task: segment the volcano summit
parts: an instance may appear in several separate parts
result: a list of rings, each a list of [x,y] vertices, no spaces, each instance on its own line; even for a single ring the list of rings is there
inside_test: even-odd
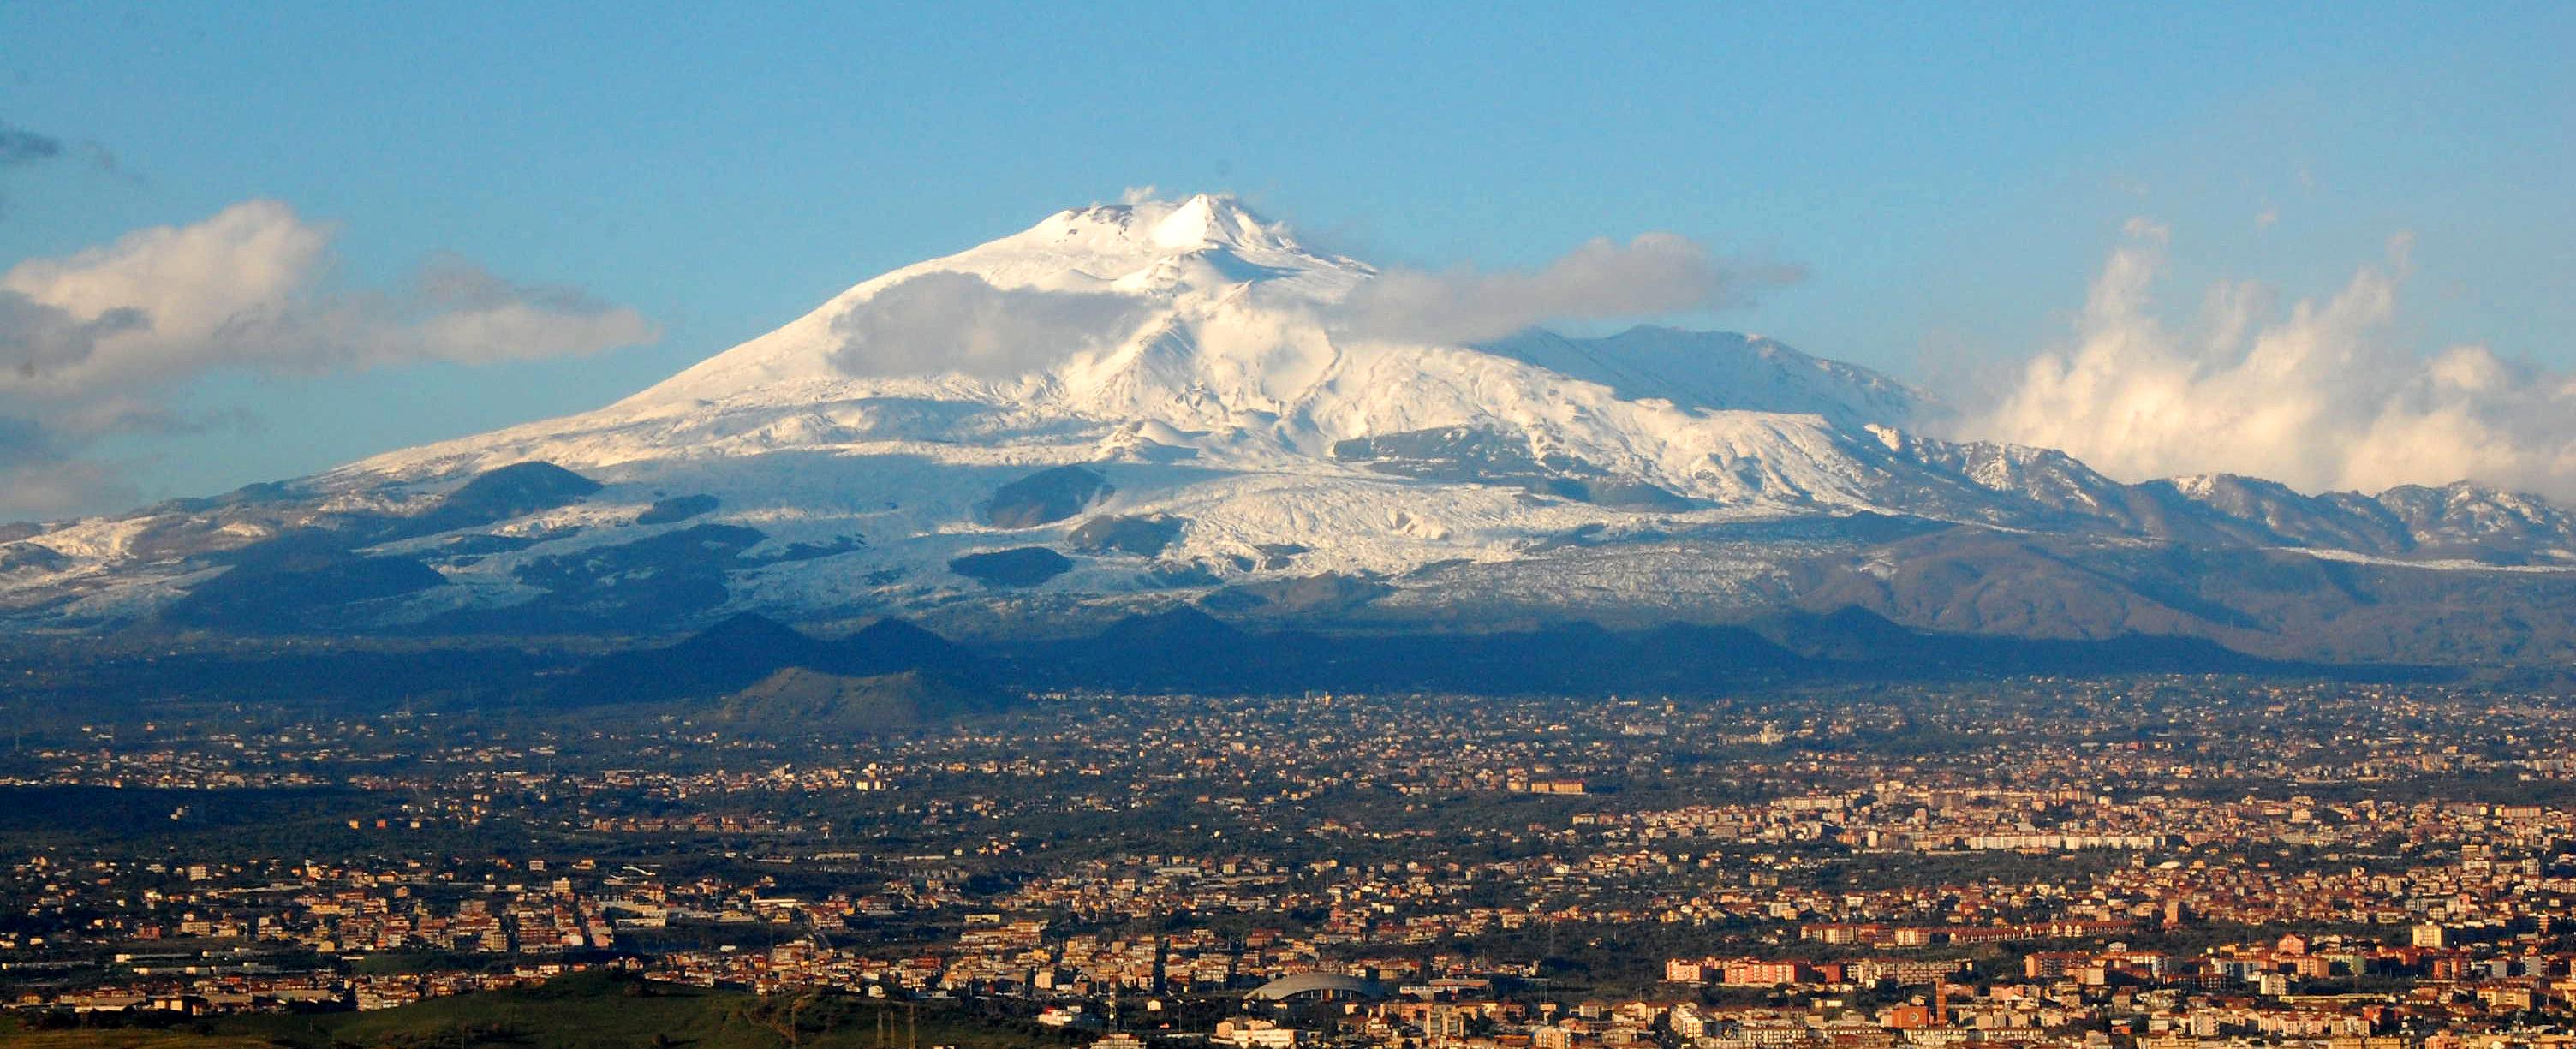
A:
[[[2049,449],[1936,439],[1941,406],[1900,381],[1752,336],[1643,327],[1596,339],[1528,329],[1481,341],[1428,337],[1375,267],[1311,250],[1225,196],[1060,211],[1021,233],[864,281],[795,321],[599,410],[382,455],[315,476],[98,519],[13,527],[0,551],[0,610],[20,629],[174,628],[326,634],[672,633],[745,611],[818,625],[902,614],[965,633],[1046,630],[1187,604],[1230,618],[1383,630],[1571,620],[1728,622],[1860,608],[1921,629],[2053,638],[2175,633],[2296,659],[2517,661],[2576,653],[2576,516],[2546,501],[2469,484],[2313,495],[2250,477],[2204,476],[2122,483]]]

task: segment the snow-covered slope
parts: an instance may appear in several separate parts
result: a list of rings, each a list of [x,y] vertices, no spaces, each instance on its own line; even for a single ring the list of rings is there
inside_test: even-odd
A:
[[[1353,260],[1312,254],[1226,197],[1198,196],[1182,202],[1088,207],[1056,214],[1023,233],[865,281],[791,324],[718,355],[624,401],[595,412],[380,456],[322,477],[331,488],[463,473],[535,458],[582,470],[638,461],[798,450],[900,451],[905,443],[937,442],[948,459],[1005,463],[1076,459],[1108,431],[1151,426],[1157,444],[1233,466],[1256,467],[1322,459],[1347,438],[1448,427],[1499,425],[1527,432],[1538,451],[1659,472],[1684,485],[1712,452],[1740,459],[1761,453],[1754,430],[1794,442],[1816,426],[1804,420],[1757,421],[1741,414],[1817,415],[1833,426],[1906,422],[1928,399],[1880,374],[1808,357],[1767,340],[1642,328],[1606,339],[1576,340],[1536,331],[1491,347],[1401,345],[1340,337],[1334,305],[1375,271]],[[1709,495],[1743,494],[1738,483],[1720,480]]]
[[[1641,328],[1599,339],[1530,331],[1483,346],[1410,344],[1356,336],[1341,322],[1344,299],[1378,273],[1363,262],[1313,252],[1225,197],[1065,210],[1019,234],[867,280],[796,320],[600,410],[378,456],[302,481],[52,528],[0,548],[0,598],[24,621],[85,622],[159,615],[205,624],[274,611],[285,625],[526,629],[663,626],[746,607],[804,619],[956,607],[1039,607],[1206,597],[1310,609],[1357,602],[1469,604],[1504,586],[1539,594],[1577,582],[1603,600],[1759,602],[1778,597],[1786,555],[1893,518],[2259,545],[2325,546],[2372,557],[2504,550],[2538,565],[2576,560],[2564,511],[2488,493],[2319,498],[2210,480],[2123,486],[2054,451],[1926,440],[1908,429],[1938,406],[1896,380],[1750,336]],[[223,595],[265,577],[327,596],[283,609]]]

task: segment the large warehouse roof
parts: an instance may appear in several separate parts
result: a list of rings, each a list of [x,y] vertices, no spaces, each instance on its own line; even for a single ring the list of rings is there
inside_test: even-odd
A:
[[[1247,997],[1258,1000],[1279,1001],[1298,996],[1312,994],[1327,997],[1345,996],[1383,999],[1387,993],[1384,987],[1376,982],[1335,973],[1299,973],[1276,979],[1250,992]]]

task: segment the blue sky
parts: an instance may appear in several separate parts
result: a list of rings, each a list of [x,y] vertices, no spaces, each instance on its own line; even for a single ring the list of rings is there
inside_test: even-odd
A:
[[[2552,370],[2576,366],[2576,139],[2576,5],[1437,5],[737,5],[0,4],[0,124],[62,144],[57,156],[0,167],[0,265],[69,256],[148,226],[194,224],[244,200],[272,199],[331,231],[332,287],[389,288],[428,259],[458,257],[506,281],[571,286],[655,323],[651,345],[539,361],[206,368],[130,380],[187,425],[85,430],[55,450],[113,474],[115,499],[198,493],[311,471],[384,449],[598,405],[785,321],[865,276],[1017,230],[1060,207],[1116,198],[1125,186],[1232,191],[1323,245],[1383,263],[1534,267],[1591,237],[1674,231],[1728,254],[1802,264],[1809,276],[1753,306],[1679,321],[1766,332],[1805,349],[1951,387],[2058,342],[2130,218],[2148,216],[2169,231],[2168,296],[2187,305],[2215,280],[2262,280],[2288,297],[2329,295],[2409,235],[2401,334],[2427,348],[2468,341]]]

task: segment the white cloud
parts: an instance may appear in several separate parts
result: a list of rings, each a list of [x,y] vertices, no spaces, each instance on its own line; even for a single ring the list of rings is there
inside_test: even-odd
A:
[[[1587,243],[1535,272],[1387,270],[1356,286],[1344,299],[1258,326],[1265,334],[1237,331],[1233,320],[1216,339],[1264,338],[1283,343],[1297,337],[1292,328],[1320,337],[1451,345],[1494,339],[1549,321],[1635,318],[1740,303],[1751,289],[1798,280],[1795,269],[1739,265],[1718,259],[1701,246],[1677,235],[1651,232],[1624,246],[1603,238]],[[901,376],[956,372],[983,378],[1006,378],[1038,371],[1132,336],[1149,308],[1146,301],[1126,294],[997,287],[969,273],[927,273],[887,286],[834,322],[842,341],[833,362],[852,375]]]
[[[460,260],[435,260],[406,289],[348,292],[327,288],[332,228],[303,220],[283,203],[250,200],[193,225],[142,230],[67,258],[27,260],[0,274],[0,292],[93,329],[106,319],[126,318],[75,347],[85,352],[37,362],[31,375],[25,358],[11,361],[19,384],[53,391],[184,378],[218,367],[305,372],[442,360],[467,363],[584,353],[651,340],[655,327],[631,309],[598,303],[568,290],[511,285]],[[0,331],[14,349],[18,331]]]
[[[1801,276],[1794,268],[1745,266],[1720,260],[1699,244],[1671,233],[1648,233],[1623,246],[1606,238],[1593,240],[1536,271],[1510,272],[1389,270],[1358,287],[1330,313],[1329,321],[1336,332],[1362,338],[1438,344],[1469,343],[1492,339],[1549,321],[1625,319],[1738,304],[1755,288],[1793,282]]]
[[[650,341],[657,329],[632,309],[597,302],[573,290],[512,284],[459,259],[434,259],[401,288],[344,291],[331,283],[333,227],[306,221],[279,202],[256,200],[234,205],[199,223],[142,230],[67,257],[25,260],[0,272],[0,424],[20,438],[0,442],[9,491],[0,497],[0,514],[25,514],[96,505],[75,495],[109,479],[77,457],[88,443],[116,433],[165,430],[176,424],[162,399],[192,380],[219,369],[299,375],[432,361],[471,363],[584,353]],[[46,483],[38,473],[58,470],[66,483]]]
[[[1975,435],[2066,450],[2111,475],[2129,480],[2212,472],[2259,475],[2311,491],[2346,489],[2374,492],[2403,483],[2439,484],[2470,478],[2567,498],[2576,495],[2576,379],[2507,361],[2482,346],[2455,346],[2425,355],[2395,341],[2401,288],[2408,271],[2406,238],[2392,240],[2387,261],[2360,268],[2338,294],[2277,309],[2266,289],[2252,283],[2222,283],[2210,289],[2195,320],[2172,328],[2157,314],[2151,293],[2163,269],[2167,232],[2156,224],[2137,219],[2094,283],[2070,344],[2029,359],[2008,392],[1966,425]]]
[[[1088,349],[1117,342],[1133,332],[1146,310],[1143,301],[1122,294],[999,288],[972,274],[937,272],[918,275],[883,288],[834,322],[842,341],[832,360],[845,373],[864,376],[910,376],[954,371],[982,378],[1008,378],[1040,370]]]

